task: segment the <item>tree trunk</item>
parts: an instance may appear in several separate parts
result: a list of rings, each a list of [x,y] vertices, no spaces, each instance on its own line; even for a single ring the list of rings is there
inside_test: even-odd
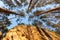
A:
[[[12,29],[7,32],[5,38],[4,36],[2,40],[60,40],[60,35],[54,32],[50,31],[46,29],[35,27],[37,26],[27,25],[29,26],[23,25],[20,25],[16,26],[16,27]]]

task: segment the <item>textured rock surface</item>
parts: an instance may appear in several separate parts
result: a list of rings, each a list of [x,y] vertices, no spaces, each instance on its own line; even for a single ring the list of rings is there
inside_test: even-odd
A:
[[[49,31],[46,29],[44,29],[33,26],[27,25],[29,26],[23,25],[19,25],[14,28],[8,31],[6,35],[3,39],[4,40],[60,40],[60,35],[54,32]]]

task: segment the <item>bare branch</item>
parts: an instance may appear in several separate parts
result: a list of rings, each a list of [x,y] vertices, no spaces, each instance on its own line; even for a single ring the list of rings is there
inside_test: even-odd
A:
[[[35,16],[47,13],[52,12],[58,10],[60,10],[60,7],[55,7],[57,8],[52,9],[42,12],[36,13],[36,15]]]
[[[29,6],[27,11],[29,11],[27,12],[31,11],[32,7],[33,9],[38,0],[30,0]]]
[[[11,14],[20,15],[22,14],[12,11],[6,9],[0,8],[0,12],[5,12],[7,14]],[[35,16],[47,13],[52,12],[58,10],[60,10],[60,7],[56,7],[56,8],[49,10],[42,12],[35,13],[37,14]]]
[[[10,14],[21,15],[16,12],[12,11],[6,9],[0,8],[0,12],[5,12],[6,14]]]

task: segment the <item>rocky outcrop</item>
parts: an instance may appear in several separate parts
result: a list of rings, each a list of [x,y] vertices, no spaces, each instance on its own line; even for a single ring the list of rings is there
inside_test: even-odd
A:
[[[4,36],[2,40],[60,40],[60,35],[54,32],[52,32],[46,29],[40,28],[34,26],[28,25],[29,26],[23,25],[19,25],[15,27],[7,32],[5,38]]]

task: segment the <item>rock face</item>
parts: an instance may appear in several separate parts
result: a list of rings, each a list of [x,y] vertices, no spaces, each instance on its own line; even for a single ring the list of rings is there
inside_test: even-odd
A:
[[[28,25],[29,26],[23,25],[19,25],[15,27],[7,32],[5,38],[4,36],[2,40],[60,40],[60,35],[54,32],[52,32],[46,29],[40,28],[34,26]]]

